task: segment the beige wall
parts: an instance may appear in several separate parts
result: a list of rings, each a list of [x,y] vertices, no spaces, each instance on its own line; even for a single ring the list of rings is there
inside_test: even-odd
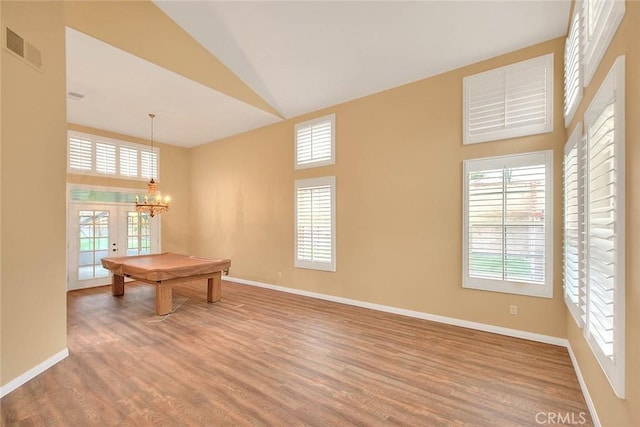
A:
[[[190,250],[189,241],[189,214],[191,201],[190,194],[189,151],[185,148],[159,143],[154,140],[154,145],[160,149],[160,179],[157,186],[163,194],[170,195],[172,200],[169,212],[153,219],[161,221],[161,250],[188,254]],[[146,190],[146,183],[141,181],[71,174],[67,174],[67,180],[68,184],[77,184],[139,189],[142,195]],[[69,123],[67,129],[145,145],[151,144],[149,140],[134,137]],[[140,120],[149,120],[145,116]]]
[[[562,148],[568,134],[563,127],[561,96],[563,39],[558,39],[421,81],[190,150],[161,145],[162,191],[174,196],[171,211],[162,217],[162,244],[164,250],[233,258],[232,275],[236,277],[548,335],[569,338],[603,425],[640,425],[640,326],[639,312],[640,252],[640,193],[639,145],[640,127],[640,72],[640,3],[628,1],[625,19],[582,102],[571,129],[580,118],[617,55],[627,54],[627,400],[616,398],[590,350],[563,305],[561,281],[561,176]],[[65,182],[105,185],[105,180],[66,174],[66,130],[64,66],[64,21],[104,40],[113,41],[121,29],[88,5],[64,5],[56,2],[0,2],[2,20],[44,51],[45,71],[41,74],[2,51],[0,184],[1,224],[0,384],[5,384],[66,346]],[[546,299],[461,289],[462,161],[466,159],[539,150],[554,149],[554,299]],[[547,53],[555,52],[555,122],[554,133],[462,147],[462,76]],[[337,179],[337,272],[331,273],[294,268],[293,180],[334,174]],[[330,113],[337,113],[337,163],[333,166],[301,171],[293,171],[293,123]],[[143,143],[147,141],[69,124],[68,128]],[[18,207],[33,200],[34,194],[47,208],[46,212]],[[268,110],[261,100],[238,85],[238,95]],[[137,186],[141,183],[110,179],[109,184],[121,187]],[[507,314],[512,303],[521,308],[517,317]]]
[[[551,52],[555,53],[555,82],[562,82],[563,39],[557,39],[530,48],[291,120],[192,149],[192,193],[200,195],[192,201],[191,227],[195,232],[191,239],[193,254],[230,257],[233,261],[231,274],[236,277],[396,307],[565,338],[565,311],[561,294],[561,179],[556,179],[554,199],[554,299],[536,298],[465,289],[461,287],[462,267],[462,161],[466,159],[549,149],[555,150],[554,173],[560,178],[565,134],[562,118],[561,90],[555,90],[555,129],[553,133],[496,142],[462,146],[462,80],[464,76]],[[336,219],[337,269],[335,273],[294,268],[294,179],[335,174],[337,183]],[[329,113],[336,113],[336,165],[300,171],[293,171],[293,123]],[[519,306],[519,315],[509,315],[510,304]]]
[[[571,316],[567,316],[568,337],[603,426],[640,426],[640,289],[638,285],[640,281],[640,145],[640,43],[640,2],[627,0],[625,17],[589,86],[585,89],[583,98],[578,111],[569,128],[572,131],[578,121],[583,121],[582,117],[618,55],[626,55],[626,216],[626,400],[617,398],[614,393],[579,329]]]
[[[42,51],[44,67],[42,72],[37,71],[2,49],[1,83],[2,87],[2,138],[1,193],[2,215],[1,229],[2,263],[2,312],[0,384],[4,384],[64,349],[66,345],[66,282],[65,211],[66,106],[65,97],[65,44],[63,4],[55,2],[17,2],[1,1],[3,22]]]

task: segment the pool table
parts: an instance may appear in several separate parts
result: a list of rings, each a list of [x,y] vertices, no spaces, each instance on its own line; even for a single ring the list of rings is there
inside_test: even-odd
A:
[[[229,259],[211,259],[167,252],[158,254],[102,258],[102,266],[113,273],[111,286],[113,296],[124,296],[124,278],[127,277],[156,286],[156,311],[158,315],[164,315],[170,313],[172,309],[172,286],[179,284],[203,279],[207,279],[208,290],[207,295],[207,302],[215,302],[221,300],[221,273],[228,274],[231,262]]]

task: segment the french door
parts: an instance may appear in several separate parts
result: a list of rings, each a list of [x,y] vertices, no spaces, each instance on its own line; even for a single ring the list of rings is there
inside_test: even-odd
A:
[[[159,218],[151,219],[148,214],[140,214],[129,204],[70,203],[68,211],[68,290],[78,289],[104,285],[110,283],[110,272],[102,267],[101,259],[105,257],[137,255],[157,252],[159,248]]]

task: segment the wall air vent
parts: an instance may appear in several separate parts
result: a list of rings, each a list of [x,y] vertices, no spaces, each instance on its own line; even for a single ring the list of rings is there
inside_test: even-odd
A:
[[[40,71],[42,70],[42,55],[40,50],[25,40],[19,35],[8,27],[4,27],[4,48],[14,54],[28,64]]]
[[[24,58],[24,39],[7,27],[6,30],[6,48],[16,54],[22,58]]]

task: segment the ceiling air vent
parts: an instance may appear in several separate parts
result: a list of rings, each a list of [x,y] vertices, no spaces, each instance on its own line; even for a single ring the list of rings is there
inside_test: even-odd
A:
[[[24,61],[38,70],[42,70],[42,56],[40,50],[25,40],[19,35],[8,27],[4,27],[4,36],[4,47],[9,51],[16,55]]]
[[[67,97],[70,99],[76,100],[80,100],[85,97],[84,96],[83,94],[76,92],[70,91],[69,93],[68,91]]]

